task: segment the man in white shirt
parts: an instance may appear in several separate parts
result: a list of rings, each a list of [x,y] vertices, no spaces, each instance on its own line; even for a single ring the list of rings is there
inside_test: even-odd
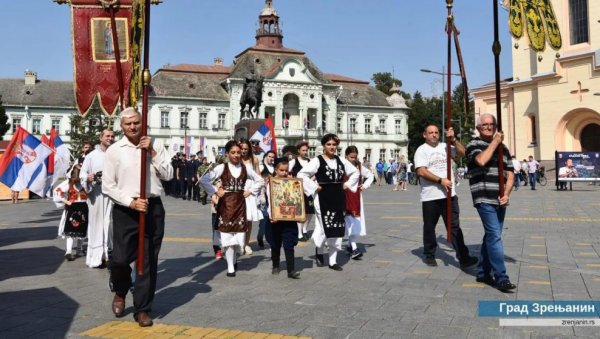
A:
[[[452,243],[461,268],[473,266],[478,262],[478,258],[470,256],[469,251],[465,244],[459,221],[459,210],[458,199],[456,195],[453,173],[447,180],[447,156],[446,143],[439,143],[440,134],[438,127],[434,125],[427,125],[423,134],[425,143],[416,150],[414,158],[416,171],[420,178],[423,224],[424,262],[429,266],[437,266],[435,255],[437,245],[435,229],[441,215],[446,226],[447,224],[447,205],[446,200],[448,190],[452,190],[452,223],[451,227],[452,237]],[[453,128],[449,127],[446,133],[446,137],[451,144],[451,157],[465,156],[465,148],[454,136]]]
[[[514,189],[516,192],[519,188],[520,184],[520,179],[521,165],[520,161],[514,156],[512,157],[512,162],[514,169],[514,178],[515,176],[514,185]]]
[[[536,187],[537,175],[537,170],[539,167],[539,163],[530,155],[528,159],[527,165],[528,169],[529,182],[531,186],[531,190],[536,190],[535,185]]]
[[[146,214],[143,266],[143,274],[136,277],[133,293],[134,311],[134,318],[141,327],[152,326],[153,322],[149,315],[156,288],[158,257],[164,233],[165,212],[161,199],[164,192],[161,181],[170,181],[173,176],[173,170],[169,156],[162,142],[147,136],[141,137],[141,115],[130,107],[121,112],[121,128],[126,136],[107,149],[102,184],[103,193],[109,196],[115,203],[112,216],[113,226],[113,244],[111,277],[115,293],[112,304],[113,313],[118,317],[123,317],[125,308],[125,297],[131,286],[131,263],[137,259],[139,219],[140,212]],[[140,199],[141,154],[142,150],[148,153],[146,165],[146,199]]]
[[[88,239],[86,261],[86,265],[91,268],[105,268],[109,250],[112,246],[112,242],[109,238],[111,234],[110,228],[111,220],[112,202],[109,197],[102,193],[102,177],[106,151],[110,145],[114,143],[115,133],[111,130],[103,129],[98,147],[87,155],[84,159],[80,173],[80,181],[88,196],[87,202],[89,211],[88,218]]]

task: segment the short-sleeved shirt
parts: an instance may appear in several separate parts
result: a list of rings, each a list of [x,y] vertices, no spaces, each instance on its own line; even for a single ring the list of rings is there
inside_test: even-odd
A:
[[[528,168],[528,173],[536,173],[536,172],[539,167],[539,163],[534,159],[532,160],[527,162]]]
[[[446,143],[440,143],[434,147],[426,143],[418,147],[414,157],[415,168],[425,167],[431,173],[441,178],[446,178],[447,174],[447,160]],[[446,198],[447,194],[446,190],[442,185],[422,179],[424,180],[420,180],[421,192],[421,196],[420,197],[422,202]],[[452,185],[452,196],[456,195],[454,183],[454,174],[451,175]],[[454,158],[456,154],[456,150],[453,145],[451,148],[451,156]]]
[[[489,146],[490,143],[476,136],[467,146],[466,153],[468,165],[469,179],[470,188],[474,205],[484,203],[494,205],[500,205],[498,200],[499,194],[498,154],[496,150],[492,157],[484,167],[477,166],[475,158]],[[514,168],[512,164],[510,152],[507,147],[503,143],[503,165],[504,163],[503,179],[506,184],[507,172],[513,172]]]
[[[382,173],[383,173],[384,164],[380,162],[379,161],[376,165],[377,172],[381,174]]]

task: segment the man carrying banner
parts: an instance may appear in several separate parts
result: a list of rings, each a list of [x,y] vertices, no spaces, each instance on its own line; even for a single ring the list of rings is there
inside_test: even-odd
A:
[[[85,157],[80,173],[81,184],[87,194],[87,200],[89,213],[88,232],[88,239],[86,261],[86,265],[91,268],[105,268],[108,260],[108,252],[112,245],[109,237],[112,233],[110,229],[111,219],[110,217],[113,205],[109,197],[102,193],[102,177],[106,151],[109,146],[113,144],[115,136],[112,130],[105,129],[102,132],[99,146]]]
[[[135,311],[134,317],[141,327],[152,326],[153,322],[149,315],[156,288],[158,257],[164,233],[165,212],[161,199],[164,191],[160,180],[167,181],[173,177],[173,169],[170,162],[170,158],[162,142],[147,136],[141,137],[141,115],[131,107],[124,110],[121,115],[121,127],[125,136],[108,149],[103,172],[102,189],[115,203],[112,216],[113,225],[112,280],[115,292],[112,304],[112,310],[116,317],[123,317],[125,309],[125,298],[131,286],[131,263],[135,261],[138,253],[139,212],[146,213],[143,265],[143,274],[137,275],[133,292],[133,299]],[[140,183],[141,171],[139,163],[142,151],[148,152],[148,161],[146,165],[146,199],[140,199]]]

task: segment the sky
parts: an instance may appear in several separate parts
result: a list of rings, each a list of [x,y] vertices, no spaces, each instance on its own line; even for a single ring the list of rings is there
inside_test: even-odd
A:
[[[377,72],[391,72],[403,82],[402,90],[412,94],[417,90],[426,96],[441,94],[441,75],[419,72],[423,68],[441,72],[447,61],[447,37],[444,29],[447,11],[445,0],[274,0],[273,4],[278,12],[284,36],[284,46],[304,51],[323,73],[333,73],[367,81]],[[184,63],[211,65],[215,57],[222,57],[226,65],[231,65],[233,57],[254,44],[259,12],[264,7],[264,0],[166,0],[161,4],[151,8],[150,69],[153,74],[163,65]],[[22,78],[26,69],[37,72],[38,78],[52,80],[73,80],[73,53],[71,43],[70,6],[57,4],[50,0],[5,1],[0,16],[0,31],[4,33],[0,59],[0,78]],[[493,39],[493,0],[454,0],[455,23],[460,31],[460,41],[470,89],[494,81],[494,57],[491,50]],[[500,7],[501,78],[511,77],[510,38],[507,26],[507,12]],[[459,72],[454,51],[452,73]],[[460,77],[453,77],[453,84],[459,84]]]

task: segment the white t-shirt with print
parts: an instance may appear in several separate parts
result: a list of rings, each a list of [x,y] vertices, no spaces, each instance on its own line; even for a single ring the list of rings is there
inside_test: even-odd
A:
[[[439,143],[435,148],[426,143],[423,143],[417,150],[414,156],[414,160],[415,168],[426,167],[429,172],[441,178],[446,178],[447,172],[447,168],[446,143]],[[447,192],[443,186],[434,182],[421,178],[420,182],[421,190],[421,202],[446,198]],[[456,195],[454,183],[454,173],[451,174],[452,186],[452,196]],[[451,145],[451,151],[453,159],[456,155],[456,148]]]

